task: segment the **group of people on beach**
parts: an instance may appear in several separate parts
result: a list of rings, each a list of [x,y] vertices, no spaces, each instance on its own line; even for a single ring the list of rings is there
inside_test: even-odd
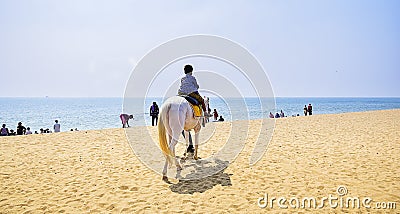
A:
[[[224,120],[224,118],[220,115],[218,113],[216,109],[215,108],[212,114],[214,118],[214,122],[215,121],[223,122]],[[211,116],[211,114],[208,115]],[[219,115],[219,119],[218,117]]]
[[[15,132],[13,129],[11,129],[9,130],[6,126],[6,124],[2,124],[2,126],[0,130],[0,136],[9,136],[22,135],[39,134],[39,132],[37,131],[32,132],[30,128],[31,127],[26,127],[22,125],[22,122],[18,122],[18,124]],[[55,133],[61,131],[61,126],[58,122],[58,120],[55,120],[55,124],[53,125],[53,129]],[[45,129],[42,128],[38,131],[40,131],[40,134],[47,133],[52,133],[52,131],[51,130],[47,128]]]
[[[312,105],[310,104],[307,105],[309,106],[305,105],[303,111],[304,109],[304,115],[307,116],[307,113],[310,117],[312,114]]]
[[[271,111],[269,114],[269,118],[281,118],[285,117],[285,115],[282,109],[280,112],[281,113],[277,112],[274,116],[274,113],[273,115]]]
[[[309,106],[305,105],[303,111],[304,109],[304,116],[308,116],[307,115],[311,116],[312,114],[313,108],[312,110],[312,105],[310,104],[307,105]],[[285,117],[285,115],[282,109],[279,114],[278,112],[274,115],[271,111],[269,114],[269,118],[281,118]],[[301,115],[298,114],[296,115],[292,115],[292,117],[299,116]]]

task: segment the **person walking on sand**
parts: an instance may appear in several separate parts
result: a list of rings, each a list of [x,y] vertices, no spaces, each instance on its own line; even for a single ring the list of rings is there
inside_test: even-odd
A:
[[[9,131],[7,127],[6,129],[6,124],[3,124],[1,130],[0,131],[0,135],[3,136],[8,136],[9,135]]]
[[[216,109],[215,108],[213,112],[214,120],[215,122],[218,118],[218,113]]]
[[[304,116],[307,116],[308,108],[307,110],[307,105],[305,105],[303,111],[304,109]]]
[[[313,105],[309,104],[307,109],[308,113],[308,115],[310,115],[311,117],[312,113],[312,106]]]
[[[204,122],[207,123],[209,122],[210,113],[209,104],[209,98],[205,96],[204,95],[204,100],[206,108],[207,111],[204,113],[205,118]]]
[[[186,65],[185,64],[184,69],[185,76],[181,79],[181,83],[180,87],[178,91],[178,95],[186,95],[194,98],[199,102],[201,103],[204,113],[206,113],[206,108],[203,97],[198,93],[199,86],[195,77],[192,75],[193,71],[193,67],[190,65]]]
[[[55,120],[55,123],[53,127],[55,133],[60,132],[60,123],[59,125],[58,120]]]
[[[159,108],[156,102],[153,102],[153,104],[150,108],[150,115],[152,118],[152,126],[155,126],[156,124],[156,127],[158,122]],[[155,125],[154,123],[155,120]]]
[[[123,114],[121,114],[120,117],[122,124],[123,125],[122,128],[130,127],[128,122],[130,118],[131,119],[134,119],[133,115]]]
[[[285,117],[283,110],[281,110],[280,116],[281,118]]]

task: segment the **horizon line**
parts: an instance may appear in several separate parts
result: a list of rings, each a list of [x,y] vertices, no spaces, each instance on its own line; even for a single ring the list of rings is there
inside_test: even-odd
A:
[[[400,98],[400,96],[274,96],[274,98]],[[107,96],[103,97],[99,96],[56,96],[55,97],[49,96],[28,96],[30,97],[22,96],[0,96],[0,98],[124,98],[126,97],[116,96]],[[269,98],[271,97],[266,97],[248,96],[238,97],[232,96],[228,96],[224,98]],[[146,98],[163,98],[163,96],[149,96]],[[144,98],[142,97],[128,97],[131,98]],[[208,96],[211,98],[216,98],[216,96]]]

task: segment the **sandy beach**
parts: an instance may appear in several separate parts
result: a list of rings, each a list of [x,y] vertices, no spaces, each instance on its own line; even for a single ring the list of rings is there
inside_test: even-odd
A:
[[[400,109],[366,112],[281,118],[277,120],[272,139],[262,159],[254,165],[249,166],[249,158],[258,134],[250,131],[244,147],[238,157],[224,170],[212,176],[198,180],[186,181],[171,179],[171,184],[163,182],[160,175],[144,165],[134,153],[123,129],[114,129],[44,134],[26,136],[0,137],[0,213],[176,213],[228,213],[303,212],[400,212]],[[228,122],[210,124],[215,132],[208,143],[200,146],[199,156],[205,158],[211,155],[225,143],[228,136],[236,137],[230,130],[232,124]],[[331,196],[337,197],[338,206],[334,209],[326,200],[323,207],[293,207],[297,198],[301,202],[304,197],[315,197],[319,206],[322,198]],[[366,205],[371,207],[340,207],[340,197],[344,200],[348,197],[358,197],[362,202],[364,198],[371,199]],[[157,138],[157,127],[133,127],[128,130],[140,133],[150,131],[153,140]],[[261,124],[259,120],[241,121],[243,129]],[[273,196],[277,199],[263,208],[259,206],[263,204],[266,193],[269,201]],[[278,207],[278,198],[285,198],[286,202],[282,201],[287,208]],[[348,191],[339,196],[337,189],[344,186]],[[182,154],[184,149],[183,144],[178,144],[177,154]],[[143,138],[137,138],[137,144],[147,143]],[[396,208],[388,209],[392,202],[396,202]]]

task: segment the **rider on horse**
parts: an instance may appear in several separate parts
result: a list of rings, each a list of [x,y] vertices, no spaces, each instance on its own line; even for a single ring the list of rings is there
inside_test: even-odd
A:
[[[196,78],[192,75],[193,69],[194,68],[190,65],[185,65],[184,68],[184,72],[186,75],[181,79],[181,83],[180,87],[178,91],[178,95],[186,95],[194,98],[201,103],[202,107],[204,112],[206,112],[206,107],[204,103],[204,99],[202,97],[198,92],[199,86],[197,83]]]

